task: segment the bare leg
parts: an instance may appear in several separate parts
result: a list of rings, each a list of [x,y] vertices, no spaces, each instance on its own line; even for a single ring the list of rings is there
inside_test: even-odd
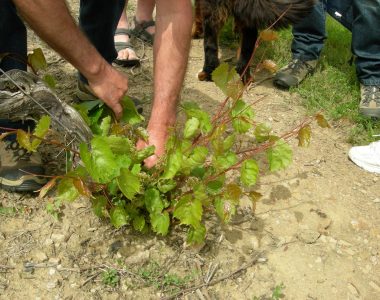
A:
[[[118,52],[118,56],[117,58],[121,60],[125,60],[130,59],[128,60],[138,59],[138,58],[134,50],[130,48],[126,48],[119,51]],[[118,23],[117,28],[118,29],[128,29],[128,21],[126,11],[126,9],[124,9]],[[129,43],[130,37],[126,34],[119,34],[114,37],[115,42],[122,42]],[[125,5],[125,7],[127,6],[128,2],[128,0]]]
[[[191,39],[192,17],[192,8],[191,1],[187,0],[157,0],[156,27],[157,31],[154,44],[154,98],[151,116],[148,124],[149,140],[149,144],[156,147],[156,155],[152,156],[145,161],[146,167],[152,167],[156,162],[158,157],[164,153],[169,128],[175,125],[176,119],[176,110],[180,92],[186,70]],[[145,142],[140,142],[138,146],[142,147],[146,146]]]
[[[153,12],[156,2],[155,0],[138,0],[137,2],[136,17],[136,21],[139,23],[146,21],[151,21],[153,18]],[[150,26],[145,30],[151,34],[155,34],[155,28],[154,26]]]

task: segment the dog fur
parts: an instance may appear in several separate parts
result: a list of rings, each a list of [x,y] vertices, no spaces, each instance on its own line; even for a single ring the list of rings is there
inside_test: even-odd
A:
[[[241,35],[241,40],[240,51],[236,68],[237,72],[242,75],[252,55],[258,35],[258,30],[268,27],[275,23],[274,29],[284,28],[299,21],[311,11],[315,3],[315,0],[195,0],[195,20],[192,33],[194,38],[204,35],[204,53],[205,57],[203,69],[198,75],[199,80],[211,80],[211,73],[219,66],[218,51],[218,35],[220,30],[230,15],[233,16],[235,23],[235,30]],[[246,81],[251,77],[248,69],[242,80]]]

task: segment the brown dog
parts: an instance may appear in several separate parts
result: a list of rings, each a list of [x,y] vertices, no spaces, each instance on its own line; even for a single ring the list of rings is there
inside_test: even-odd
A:
[[[236,67],[237,72],[242,75],[252,55],[258,35],[258,29],[263,29],[275,23],[274,28],[279,29],[298,22],[310,12],[315,4],[315,0],[195,0],[195,20],[192,33],[194,38],[204,35],[204,53],[205,57],[203,69],[198,75],[199,80],[204,80],[211,81],[211,73],[219,66],[218,51],[218,33],[229,16],[233,16],[235,21],[235,30],[240,33],[241,39],[241,43],[238,60]],[[248,69],[243,78],[245,82],[251,77]]]

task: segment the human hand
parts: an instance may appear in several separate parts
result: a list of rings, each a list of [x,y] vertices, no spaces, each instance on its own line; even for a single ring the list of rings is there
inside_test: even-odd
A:
[[[148,130],[149,138],[148,142],[141,140],[137,141],[137,149],[140,150],[151,145],[155,146],[155,154],[149,157],[144,160],[144,164],[147,168],[151,168],[157,163],[159,159],[165,152],[165,148],[166,142],[169,136],[169,132],[168,131],[169,127],[164,125],[159,125],[155,126],[148,126]]]
[[[112,109],[115,115],[116,119],[120,119],[122,115],[123,109],[121,102],[123,96],[127,93],[128,87],[128,79],[126,75],[120,72],[115,69],[110,65],[106,65],[103,71],[98,74],[92,78],[88,78],[89,84],[92,90],[106,105]]]

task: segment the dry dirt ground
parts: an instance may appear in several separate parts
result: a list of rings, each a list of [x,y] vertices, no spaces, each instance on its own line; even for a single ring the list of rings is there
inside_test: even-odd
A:
[[[185,291],[178,299],[329,299],[380,299],[380,177],[363,171],[347,160],[347,152],[350,147],[345,141],[349,123],[335,123],[331,129],[323,129],[313,126],[312,145],[308,148],[297,148],[294,140],[294,163],[284,172],[262,175],[256,190],[264,195],[257,207],[255,215],[239,214],[231,225],[221,226],[212,216],[207,220],[208,232],[205,246],[200,249],[184,249],[184,233],[177,227],[165,239],[152,235],[142,236],[128,228],[116,230],[93,215],[89,202],[84,199],[65,206],[62,219],[57,221],[45,211],[46,201],[30,195],[12,194],[1,191],[0,204],[4,207],[16,207],[16,214],[0,214],[0,299],[160,299]],[[293,127],[306,115],[296,94],[275,90],[269,80],[243,96],[247,102],[266,96],[255,107],[257,119],[271,123],[277,133]],[[196,101],[211,113],[223,97],[214,85],[197,81],[196,74],[201,67],[203,58],[201,41],[193,41],[188,71],[183,90],[183,99]],[[152,97],[152,52],[150,47],[142,47],[139,41],[135,41],[139,53],[144,59],[142,68],[126,71],[130,76],[130,94],[147,101],[146,114]],[[49,72],[58,79],[57,93],[64,100],[71,101],[75,89],[76,75],[74,69],[43,45],[49,64]],[[40,46],[41,42],[30,33],[30,49]],[[110,268],[118,270],[118,275],[110,275],[104,279],[104,273]],[[119,281],[115,287],[104,284],[106,279]],[[226,50],[222,53],[227,57],[231,54]],[[222,281],[214,284],[215,280],[224,277]],[[201,287],[208,282],[209,286]]]

